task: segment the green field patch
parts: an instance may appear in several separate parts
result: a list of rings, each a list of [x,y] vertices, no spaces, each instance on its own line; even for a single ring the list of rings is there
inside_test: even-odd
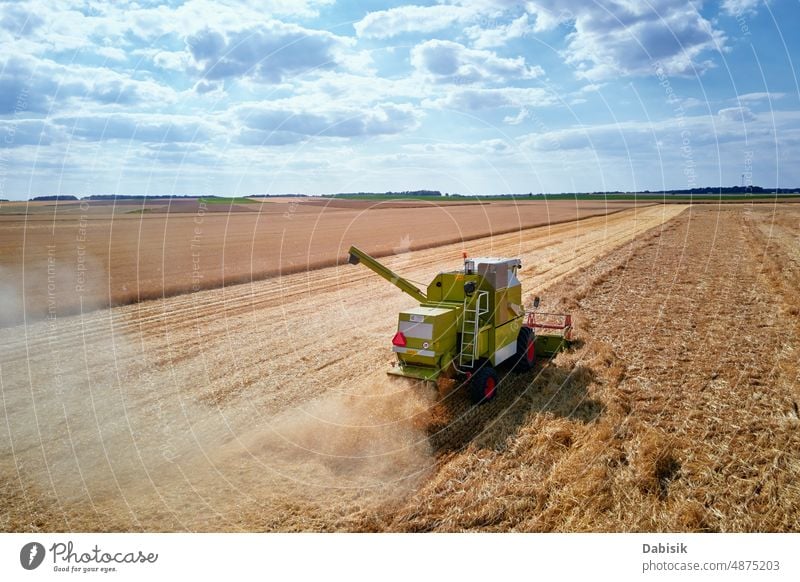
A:
[[[234,197],[230,198],[224,197],[200,197],[198,201],[207,204],[223,204],[227,205],[234,204],[242,204],[257,203],[258,201],[251,198],[241,197]]]

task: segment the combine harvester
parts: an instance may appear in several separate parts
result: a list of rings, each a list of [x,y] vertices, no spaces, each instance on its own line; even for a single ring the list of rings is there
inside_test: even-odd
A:
[[[438,383],[440,391],[455,383],[454,379],[466,379],[469,383],[470,399],[476,404],[488,402],[496,396],[499,382],[495,367],[509,361],[516,371],[528,371],[534,366],[536,354],[551,357],[571,343],[571,315],[539,313],[535,311],[539,303],[538,297],[533,301],[534,310],[526,311],[523,306],[521,284],[516,275],[521,263],[519,258],[467,258],[465,252],[463,269],[439,273],[428,286],[425,294],[415,284],[398,275],[353,245],[349,251],[348,263],[364,265],[418,301],[420,306],[400,312],[397,331],[392,340],[392,349],[397,355],[397,361],[388,374]]]

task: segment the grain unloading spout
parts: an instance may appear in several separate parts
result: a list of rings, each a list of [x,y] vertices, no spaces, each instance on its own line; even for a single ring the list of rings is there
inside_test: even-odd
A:
[[[350,247],[348,260],[349,264],[355,265],[362,263],[371,270],[397,287],[402,291],[416,299],[421,303],[425,303],[427,299],[426,295],[415,285],[406,279],[398,275],[366,253],[354,246]]]

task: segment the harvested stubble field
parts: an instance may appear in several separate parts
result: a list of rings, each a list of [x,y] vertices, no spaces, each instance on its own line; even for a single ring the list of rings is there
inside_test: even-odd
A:
[[[379,257],[538,226],[606,214],[634,207],[635,203],[598,200],[519,201],[507,200],[492,202],[373,201],[305,198],[280,198],[273,200],[226,204],[219,200],[209,203],[194,199],[151,201],[99,201],[44,203],[0,203],[0,325],[22,322],[23,306],[29,320],[43,317],[55,301],[60,315],[228,285],[335,265],[350,244],[358,244]]]
[[[469,408],[458,391],[439,403],[431,392],[384,377],[397,310],[414,303],[365,269],[344,265],[0,330],[3,431],[0,435],[0,528],[5,531],[101,530],[634,531],[796,531],[800,501],[797,284],[800,207],[773,207],[748,206],[702,207],[657,206],[394,256],[386,264],[414,279],[426,282],[436,269],[457,265],[462,247],[477,255],[521,256],[526,297],[541,293],[546,309],[573,311],[577,325],[577,346],[528,375],[505,375],[498,400],[479,408]]]

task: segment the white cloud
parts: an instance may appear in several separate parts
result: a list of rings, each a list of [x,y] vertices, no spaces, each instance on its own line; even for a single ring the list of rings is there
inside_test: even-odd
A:
[[[324,31],[307,29],[293,24],[272,21],[240,30],[225,31],[207,28],[187,37],[186,41],[195,63],[203,76],[209,79],[222,79],[232,77],[251,77],[264,82],[277,83],[287,76],[299,74],[315,69],[328,69],[337,66],[341,52],[353,44],[352,40]]]
[[[601,88],[602,88],[604,84],[591,83],[581,87],[579,91],[581,93],[590,93],[599,92]]]
[[[311,110],[334,101],[339,105],[350,108],[371,106],[372,104],[391,100],[418,101],[429,93],[431,88],[422,86],[418,79],[410,76],[397,79],[350,73],[342,71],[324,71],[312,78],[305,77],[293,80],[292,93],[292,107]]]
[[[521,108],[516,116],[508,116],[504,117],[503,122],[509,125],[518,125],[530,116],[530,111],[526,108]]]
[[[44,23],[44,18],[24,4],[16,4],[9,3],[0,5],[0,28],[4,29],[16,37],[23,37],[31,34]]]
[[[414,154],[419,154],[423,156],[440,155],[447,158],[452,159],[453,154],[463,153],[483,156],[492,154],[499,155],[503,155],[512,153],[517,149],[517,145],[513,142],[510,143],[506,140],[494,138],[471,143],[445,142],[406,145],[403,149]]]
[[[601,124],[568,128],[529,134],[519,139],[523,146],[538,150],[590,150],[602,155],[618,155],[634,157],[644,155],[652,161],[657,152],[666,157],[682,155],[681,147],[688,141],[694,155],[709,155],[715,151],[715,146],[725,143],[739,143],[745,139],[741,123],[743,119],[752,123],[748,124],[747,136],[754,148],[756,139],[774,143],[776,136],[771,120],[761,120],[747,108],[729,108],[720,110],[716,116],[708,115],[686,116],[678,124],[674,118],[657,121],[628,121],[611,124]],[[782,137],[784,132],[793,133],[800,127],[800,114],[776,112],[775,118]]]
[[[441,40],[432,40],[419,44],[411,50],[411,64],[434,83],[472,84],[477,83],[502,83],[534,78],[544,74],[540,66],[528,66],[523,57],[511,58],[502,58],[492,51],[471,49],[453,41]]]
[[[109,45],[124,48],[140,45],[171,44],[210,26],[220,30],[239,30],[273,22],[277,17],[308,18],[316,16],[321,8],[332,4],[332,0],[187,0],[170,4],[162,2],[96,2],[45,0],[26,0],[24,9],[15,4],[0,2],[0,30],[10,29],[19,37],[21,31],[38,45],[35,52],[67,53],[79,49],[92,49],[96,46]]]
[[[332,4],[334,0],[188,0],[173,6],[157,2],[150,6],[144,6],[134,3],[124,6],[109,3],[103,7],[103,17],[97,20],[97,25],[107,28],[108,32],[115,32],[120,35],[132,34],[143,40],[151,40],[168,35],[179,37],[185,37],[209,25],[221,29],[239,29],[272,21],[278,17],[303,18],[310,18],[319,14],[319,9]],[[86,23],[91,31],[91,23]]]
[[[462,89],[449,92],[443,97],[425,100],[423,104],[428,107],[452,109],[466,111],[472,111],[513,107],[538,107],[552,105],[558,101],[546,90],[537,88],[524,88],[506,87],[508,88],[484,89]]]
[[[218,96],[221,96],[224,89],[224,82],[220,81],[210,81],[203,79],[201,79],[194,85],[193,90],[197,93],[201,95],[211,93],[218,93]]]
[[[729,108],[723,108],[718,111],[718,115],[722,120],[734,122],[747,122],[755,120],[757,118],[748,107],[733,107]]]
[[[723,0],[721,4],[722,11],[731,16],[737,17],[746,14],[755,14],[757,11],[757,7],[760,3],[760,0]]]
[[[705,101],[692,97],[681,100],[681,105],[686,109],[691,109],[700,107],[709,108],[709,102]]]
[[[419,114],[412,106],[389,103],[380,104],[368,109],[319,106],[313,111],[290,107],[289,101],[240,106],[234,113],[241,125],[239,142],[250,145],[282,145],[300,142],[315,137],[348,138],[395,134],[414,128],[418,122]]]
[[[169,142],[167,143],[145,143],[142,148],[135,150],[134,154],[146,162],[157,163],[172,166],[198,165],[207,167],[212,164],[218,164],[222,158],[218,151],[208,147],[204,144],[187,142]]]
[[[599,190],[601,183],[609,184],[614,189],[637,189],[682,188],[697,186],[732,185],[738,183],[750,160],[755,185],[770,186],[776,170],[792,173],[792,178],[781,182],[785,186],[793,185],[797,175],[792,164],[786,162],[797,157],[800,146],[800,114],[796,111],[776,111],[766,115],[758,115],[743,128],[739,112],[734,115],[734,121],[710,114],[666,119],[654,122],[638,121],[581,126],[529,134],[519,139],[523,150],[531,148],[530,156],[545,172],[553,171],[556,183],[575,177],[578,191]],[[581,170],[577,174],[566,169],[572,164]]]
[[[537,30],[550,29],[564,22],[572,22],[574,30],[568,37],[568,44],[565,54],[566,61],[577,67],[579,77],[591,80],[611,79],[620,76],[652,74],[654,63],[659,63],[667,75],[698,75],[714,66],[714,62],[703,56],[725,48],[726,36],[701,15],[693,4],[678,0],[653,0],[647,4],[620,0],[604,3],[584,2],[580,0],[536,0],[529,3],[530,10],[537,15]]]
[[[52,128],[44,120],[36,119],[22,119],[20,120],[0,120],[0,148],[14,148],[27,145],[44,146],[49,145],[52,141]]]
[[[476,10],[463,6],[444,5],[424,6],[409,5],[369,13],[361,20],[354,24],[357,36],[365,38],[384,39],[407,33],[428,33],[444,29],[454,24],[468,19],[474,16]]]
[[[775,92],[755,92],[741,95],[737,97],[737,100],[741,102],[748,102],[753,103],[763,101],[769,101],[781,99],[785,97],[787,93]]]
[[[149,56],[156,67],[167,70],[178,71],[185,71],[190,70],[193,62],[191,55],[186,51],[168,51],[145,49],[142,53]]]
[[[127,60],[127,55],[124,51],[119,48],[110,46],[105,46],[103,47],[98,47],[95,51],[97,54],[109,60],[123,62]]]
[[[62,127],[71,137],[88,141],[129,140],[157,143],[206,141],[220,134],[219,129],[206,120],[196,118],[189,116],[139,113],[114,113],[106,115],[101,114],[57,117],[52,120],[53,124]]]
[[[21,56],[10,58],[0,72],[0,114],[13,112],[18,109],[20,100],[24,101],[23,109],[34,112],[48,112],[58,103],[69,101],[76,103],[88,101],[108,105],[162,105],[175,100],[175,91],[152,80],[138,80],[104,67],[67,66],[45,59]]]
[[[472,26],[465,29],[465,33],[472,41],[474,48],[486,48],[499,47],[505,45],[509,40],[522,37],[533,31],[533,28],[529,22],[529,15],[526,13],[506,24],[493,28],[485,28],[479,25]]]
[[[336,0],[247,0],[245,3],[258,11],[268,14],[308,18],[318,16],[321,8],[330,6],[334,4]],[[234,0],[226,3],[236,7],[242,3],[240,1]]]
[[[709,69],[727,42],[719,28],[736,30],[738,24],[724,14],[751,14],[757,7],[753,0],[727,0],[718,7],[672,0],[585,2],[581,0],[444,0],[371,12],[355,24],[356,35],[342,27],[323,29],[352,17],[353,6],[341,11],[329,0],[201,0],[98,2],[83,0],[0,1],[0,43],[9,48],[0,71],[0,135],[13,137],[3,154],[21,178],[9,177],[8,185],[29,178],[38,185],[91,183],[105,190],[119,183],[117,173],[125,171],[124,188],[176,187],[187,182],[153,179],[192,163],[191,177],[220,179],[220,190],[233,183],[263,191],[266,177],[279,180],[286,190],[331,191],[367,176],[375,188],[390,189],[398,181],[438,187],[443,168],[452,168],[458,180],[446,188],[498,190],[497,180],[477,163],[482,158],[514,170],[503,174],[528,191],[533,163],[552,178],[551,188],[566,182],[594,185],[583,171],[590,156],[613,160],[599,172],[619,187],[635,173],[652,185],[654,164],[663,157],[682,177],[679,120],[595,125],[612,114],[602,104],[603,98],[623,108],[628,120],[645,114],[624,106],[626,76],[647,75],[654,84],[655,62],[670,76],[691,76]],[[694,89],[673,78],[697,160],[733,152],[727,161],[712,160],[713,169],[739,176],[743,149],[751,149],[764,176],[764,159],[780,151],[782,179],[795,178],[791,164],[800,146],[800,120],[781,121],[781,111],[763,112],[770,104],[791,105],[786,93],[754,92],[735,97],[710,78],[702,102]],[[544,54],[541,42],[553,42],[548,64],[558,56],[575,68],[548,65],[547,90],[535,55]],[[509,133],[538,132],[523,137],[521,151],[502,137],[501,122]],[[728,63],[738,85],[746,72],[734,58]],[[468,143],[430,145],[430,137],[462,139]],[[586,112],[588,127],[564,127]],[[584,106],[570,114],[567,106],[588,100],[600,109]],[[645,107],[664,100],[644,92]],[[538,116],[540,107],[549,107],[546,128]],[[382,40],[405,34],[413,43]],[[303,143],[301,148],[256,147]],[[537,154],[514,169],[528,150]],[[779,86],[770,70],[767,86]],[[274,177],[276,167],[288,168],[282,176]],[[708,180],[717,181],[719,172],[709,171]]]

